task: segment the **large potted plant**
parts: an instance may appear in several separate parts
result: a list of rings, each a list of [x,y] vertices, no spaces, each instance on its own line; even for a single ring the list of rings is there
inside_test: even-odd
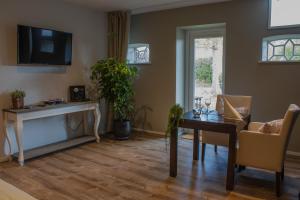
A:
[[[100,98],[106,99],[109,103],[112,108],[113,114],[114,115],[113,132],[117,140],[118,139],[128,139],[131,133],[131,123],[130,121],[134,111],[134,103],[133,98],[134,94],[133,87],[133,82],[136,77],[137,73],[137,67],[127,65],[125,62],[120,62],[113,58],[109,58],[98,61],[95,65],[91,67],[91,79],[96,83],[98,92],[100,93]]]

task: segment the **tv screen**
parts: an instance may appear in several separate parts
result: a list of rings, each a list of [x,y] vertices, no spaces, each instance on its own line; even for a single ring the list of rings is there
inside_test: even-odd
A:
[[[31,64],[54,65],[71,65],[72,59],[72,34],[63,32],[46,29],[32,27],[20,25],[18,25],[18,64]]]

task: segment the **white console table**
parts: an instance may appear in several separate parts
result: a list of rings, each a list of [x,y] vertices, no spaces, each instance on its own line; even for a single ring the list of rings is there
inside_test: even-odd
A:
[[[43,150],[38,150],[36,149],[31,151],[31,154],[35,154],[32,152],[42,152],[49,153],[57,150],[57,146],[59,150],[64,148],[62,147],[68,148],[86,142],[93,140],[93,138],[99,143],[100,142],[100,138],[98,134],[98,129],[100,121],[101,116],[98,103],[92,102],[77,102],[75,103],[68,103],[55,105],[43,106],[44,107],[39,106],[35,106],[31,108],[27,109],[16,110],[12,109],[3,109],[3,116],[5,133],[9,143],[10,149],[10,156],[12,155],[11,148],[11,142],[9,138],[8,129],[9,124],[13,124],[19,152],[18,153],[18,160],[20,165],[23,166],[24,164],[23,136],[23,121],[29,120],[48,117],[62,115],[79,112],[90,111],[94,111],[95,122],[94,123],[94,137],[89,137],[89,138],[82,140],[74,140],[74,142],[70,142],[66,141],[65,144],[67,145],[61,145],[61,143],[54,144],[54,147],[49,145],[45,146]],[[85,123],[85,130],[87,125]],[[29,156],[31,158],[35,156]],[[37,155],[42,155],[41,153]]]

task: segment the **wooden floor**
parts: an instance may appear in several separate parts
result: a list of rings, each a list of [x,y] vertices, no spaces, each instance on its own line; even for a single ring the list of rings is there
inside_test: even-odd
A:
[[[103,139],[100,144],[92,143],[26,162],[24,167],[19,167],[16,162],[0,164],[0,178],[16,186],[40,200],[130,200],[165,199],[176,200],[211,199],[276,199],[274,192],[274,179],[273,174],[252,169],[248,169],[236,176],[236,186],[234,192],[228,194],[225,189],[225,181],[227,153],[226,149],[220,148],[217,156],[212,147],[208,147],[205,163],[192,161],[192,141],[181,139],[179,143],[179,161],[178,178],[169,178],[169,154],[166,148],[165,139],[157,136],[142,134],[136,134],[130,141],[118,141]],[[284,192],[281,199],[295,199],[300,187],[300,163],[288,161],[286,165],[286,178],[284,184]]]

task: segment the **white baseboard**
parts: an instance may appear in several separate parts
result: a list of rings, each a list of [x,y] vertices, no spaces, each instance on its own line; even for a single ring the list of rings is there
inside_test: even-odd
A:
[[[165,135],[165,132],[154,131],[150,130],[146,130],[138,128],[133,128],[134,131],[143,132],[148,133],[161,135]]]
[[[154,134],[161,135],[165,136],[167,134],[164,132],[150,130],[146,130],[138,128],[133,128],[134,131],[142,132]],[[179,134],[182,134],[183,130],[184,129],[180,129],[179,132]]]

